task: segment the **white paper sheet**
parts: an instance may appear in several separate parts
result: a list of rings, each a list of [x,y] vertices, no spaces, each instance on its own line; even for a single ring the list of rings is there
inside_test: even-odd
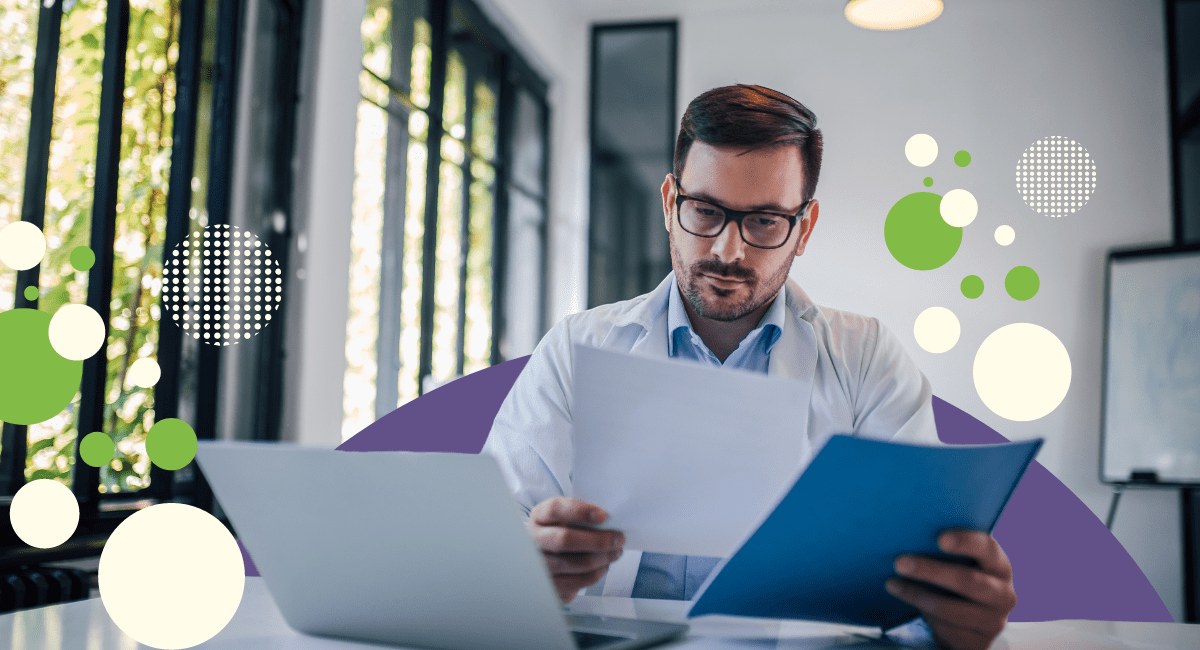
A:
[[[575,460],[573,477],[574,496],[601,506],[611,515],[603,527],[623,530],[627,548],[659,553],[722,556],[732,552],[784,492],[806,461],[800,425],[807,416],[808,403],[800,403],[800,383],[750,372],[714,368],[693,362],[641,357],[576,345],[574,349],[574,397],[572,411]]]

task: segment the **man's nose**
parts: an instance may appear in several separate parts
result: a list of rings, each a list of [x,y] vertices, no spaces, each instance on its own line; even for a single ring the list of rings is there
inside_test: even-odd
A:
[[[736,263],[744,259],[746,246],[741,234],[740,225],[735,221],[730,221],[719,235],[713,239],[712,251],[715,256],[726,264]]]

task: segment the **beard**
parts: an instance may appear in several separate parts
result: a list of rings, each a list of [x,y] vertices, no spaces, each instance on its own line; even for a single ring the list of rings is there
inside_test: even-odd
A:
[[[714,321],[731,322],[747,316],[773,299],[787,279],[793,257],[789,255],[778,268],[772,269],[764,280],[752,269],[743,266],[727,264],[711,258],[695,262],[686,267],[678,254],[673,231],[669,230],[670,249],[673,266],[681,292],[698,314]],[[743,281],[748,294],[741,298],[733,297],[743,288],[727,289],[706,283],[702,275],[714,275]],[[712,297],[705,294],[706,290],[716,295]]]

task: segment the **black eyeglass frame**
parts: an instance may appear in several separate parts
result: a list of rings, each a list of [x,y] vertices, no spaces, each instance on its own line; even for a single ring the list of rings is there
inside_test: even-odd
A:
[[[797,213],[792,215],[763,210],[741,211],[731,209],[709,200],[688,196],[682,192],[678,179],[672,175],[672,179],[676,192],[676,219],[682,229],[692,235],[705,238],[714,238],[720,236],[731,221],[735,221],[738,226],[739,233],[744,243],[751,247],[768,250],[777,249],[786,244],[797,222],[805,212],[812,199],[806,200]],[[765,214],[785,218],[789,220],[789,230],[783,241],[779,244],[774,246],[763,246],[747,241],[742,222],[748,216],[753,214]],[[704,235],[692,232],[682,224],[681,211],[682,203],[686,200],[691,200],[711,205],[724,211],[725,215],[725,221],[717,232],[711,235]]]

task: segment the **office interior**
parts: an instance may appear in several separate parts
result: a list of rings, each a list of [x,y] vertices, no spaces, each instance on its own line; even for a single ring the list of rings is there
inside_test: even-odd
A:
[[[690,99],[712,87],[747,82],[784,91],[812,108],[825,135],[820,224],[790,274],[818,304],[875,316],[897,334],[938,395],[1011,439],[1046,438],[1039,460],[1103,521],[1114,491],[1099,479],[1105,262],[1108,250],[1200,242],[1200,2],[1193,0],[955,0],[929,25],[898,31],[867,31],[846,21],[843,2],[827,0],[217,0],[167,2],[5,0],[3,197],[0,225],[37,218],[52,249],[91,242],[101,271],[78,272],[50,266],[0,276],[0,309],[95,303],[110,324],[103,360],[85,364],[80,392],[62,415],[30,427],[5,423],[0,444],[0,510],[25,481],[50,477],[69,484],[81,502],[80,530],[57,550],[32,550],[5,528],[0,543],[2,568],[42,565],[93,567],[106,537],[125,516],[154,503],[175,499],[221,513],[194,464],[172,472],[149,464],[144,437],[156,418],[177,417],[190,423],[200,438],[281,441],[332,448],[396,408],[458,377],[531,353],[542,334],[567,314],[649,291],[671,270],[658,190],[670,163],[679,118]],[[223,225],[251,233],[273,253],[283,280],[272,322],[228,346],[203,341],[166,316],[163,264],[189,235]],[[999,417],[984,404],[972,384],[972,355],[989,333],[1011,322],[1034,322],[1054,332],[1070,354],[1073,379],[1065,400],[1047,416],[1023,423]],[[1126,489],[1111,529],[1152,583],[1176,621],[1200,621],[1187,570],[1179,489]],[[980,211],[956,258],[933,272],[905,269],[887,252],[882,223],[893,203],[922,187],[928,175],[935,191],[969,187]],[[1097,184],[1085,207],[1059,217],[1036,214],[1013,187],[1013,167],[1030,144],[1052,135],[1078,140],[1098,164]],[[954,304],[963,332],[952,351],[931,355],[912,338],[913,320],[929,306]],[[110,431],[118,449],[113,463],[97,469],[79,462],[78,431]],[[1037,269],[1042,285],[1035,299],[1014,302],[1001,289],[1005,272],[1019,263]],[[933,165],[919,169],[905,160],[905,142],[919,132],[935,137],[941,152]],[[163,376],[151,390],[126,381],[132,360],[156,357]],[[967,273],[993,279],[980,300],[964,301],[958,283]],[[1001,223],[1016,229],[1014,246],[997,246],[990,233]],[[35,83],[37,66],[56,71],[57,86]],[[952,163],[958,149],[971,152],[968,167]]]

